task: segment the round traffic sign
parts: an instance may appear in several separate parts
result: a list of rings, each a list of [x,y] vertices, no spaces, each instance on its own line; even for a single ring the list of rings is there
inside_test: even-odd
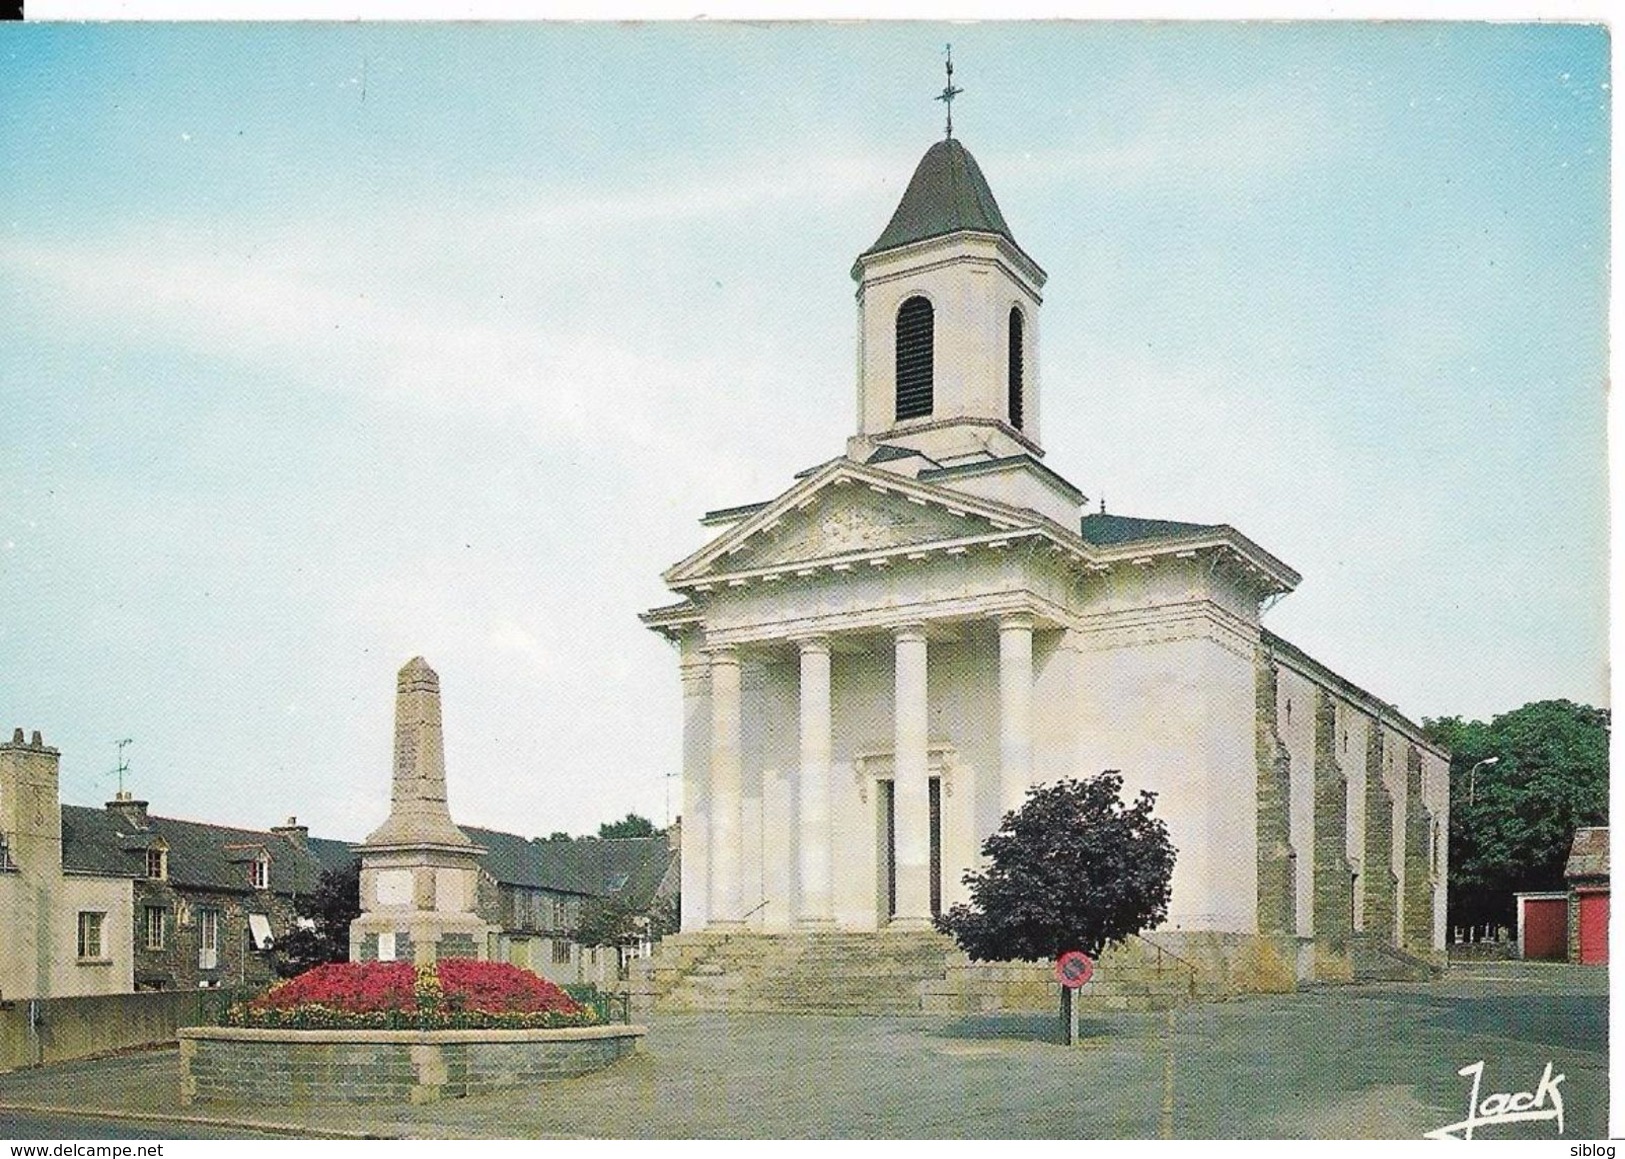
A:
[[[1074,950],[1063,953],[1057,960],[1055,970],[1057,978],[1062,985],[1070,989],[1076,989],[1087,983],[1093,975],[1095,964],[1091,958],[1082,952]]]

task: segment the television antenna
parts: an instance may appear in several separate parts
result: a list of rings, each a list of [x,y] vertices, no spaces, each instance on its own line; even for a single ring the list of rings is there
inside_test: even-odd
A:
[[[127,746],[133,743],[133,738],[125,738],[115,742],[117,750],[117,765],[115,771],[118,778],[118,796],[122,798],[125,791],[125,784],[124,777],[129,767],[124,751]]]

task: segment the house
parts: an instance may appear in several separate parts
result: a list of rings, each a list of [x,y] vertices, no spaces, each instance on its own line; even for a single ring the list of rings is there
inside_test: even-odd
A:
[[[58,792],[59,751],[17,731],[11,743],[0,746],[0,996],[51,997],[156,990],[268,985],[276,977],[272,953],[277,940],[295,923],[297,901],[314,889],[322,872],[353,859],[348,843],[313,838],[295,819],[267,830],[253,830],[153,815],[145,802],[122,790],[102,808],[60,804]]]
[[[59,751],[44,744],[38,730],[27,741],[19,728],[9,743],[0,743],[0,999],[47,998],[124,993],[133,989],[135,869],[127,859],[84,856],[58,803]]]
[[[1606,964],[1608,959],[1608,925],[1610,882],[1609,829],[1605,826],[1580,828],[1575,832],[1564,870],[1566,889],[1518,892],[1515,896],[1517,911],[1517,956],[1527,960],[1565,961],[1582,964]]]
[[[558,983],[612,980],[618,973],[622,957],[648,952],[648,933],[622,947],[604,948],[603,954],[581,944],[575,936],[594,905],[614,903],[639,917],[647,932],[651,914],[663,905],[675,905],[680,876],[676,842],[664,836],[641,838],[525,839],[514,834],[468,826],[459,827],[484,851],[480,859],[477,912],[498,929],[490,957],[519,965]]]
[[[347,845],[312,839],[296,821],[268,830],[252,830],[152,815],[146,802],[122,792],[102,809],[62,806],[64,864],[127,874],[133,879],[133,989],[156,990],[268,985],[277,978],[272,952],[278,939],[294,925],[298,900],[314,891],[323,870],[342,861]]]
[[[1565,876],[1568,887],[1567,906],[1568,931],[1566,955],[1568,961],[1583,964],[1606,964],[1608,960],[1608,930],[1610,886],[1609,828],[1605,826],[1577,829],[1565,868]]]

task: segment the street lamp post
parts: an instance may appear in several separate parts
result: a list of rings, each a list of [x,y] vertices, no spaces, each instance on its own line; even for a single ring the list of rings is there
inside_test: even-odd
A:
[[[1476,770],[1480,767],[1486,767],[1498,764],[1499,756],[1493,756],[1476,762],[1469,770],[1469,800],[1470,804],[1476,800]]]

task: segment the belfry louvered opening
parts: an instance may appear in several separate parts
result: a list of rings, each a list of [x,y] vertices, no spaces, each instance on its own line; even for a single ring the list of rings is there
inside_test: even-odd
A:
[[[1008,410],[1010,425],[1019,430],[1023,427],[1024,321],[1020,308],[1011,307],[1008,322]]]
[[[934,309],[926,298],[916,296],[906,300],[899,310],[896,323],[896,419],[900,420],[931,415],[933,407]]]

